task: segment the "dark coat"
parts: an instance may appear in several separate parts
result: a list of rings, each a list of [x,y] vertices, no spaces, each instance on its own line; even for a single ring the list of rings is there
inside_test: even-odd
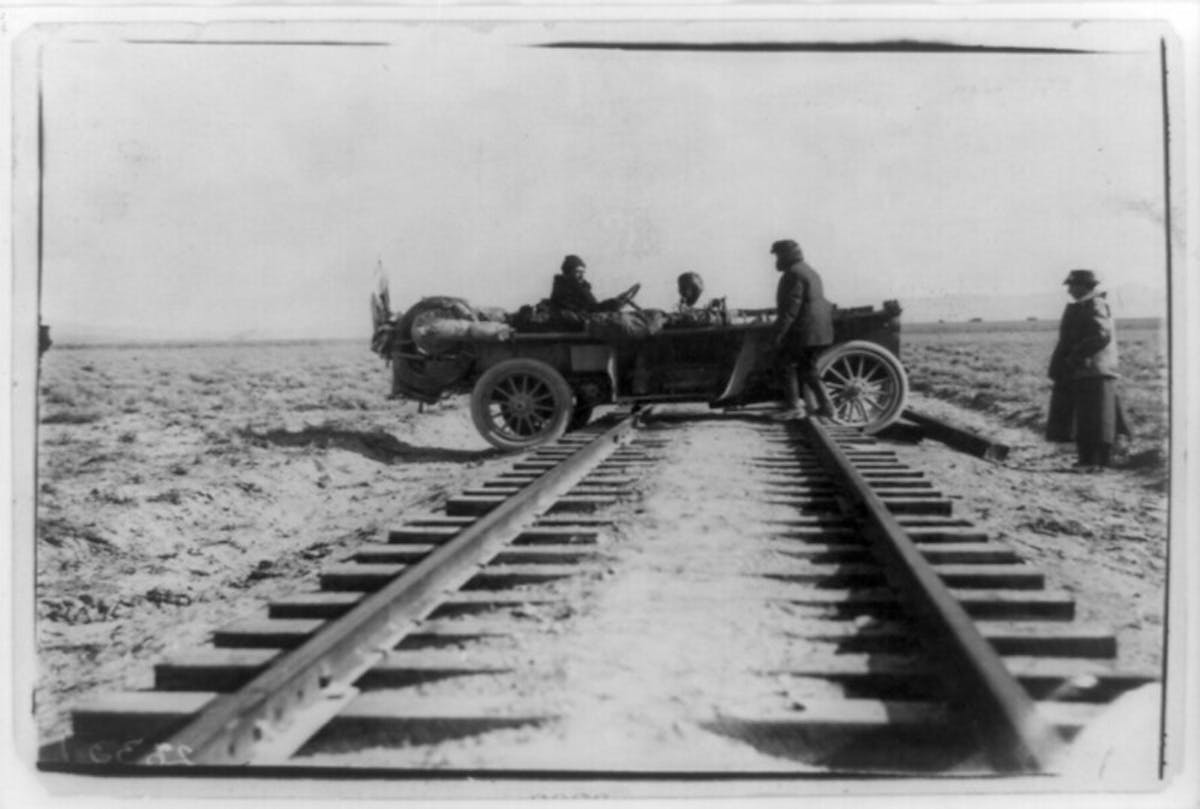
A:
[[[1062,315],[1058,341],[1052,355],[1048,371],[1049,378],[1057,382],[1070,379],[1104,377],[1116,379],[1118,363],[1117,345],[1111,312],[1104,293],[1097,293],[1067,304]]]
[[[1102,292],[1066,304],[1060,325],[1059,338],[1051,357],[1048,375],[1053,382],[1046,431],[1047,440],[1112,443],[1116,435],[1129,435],[1130,431],[1114,383],[1097,388],[1095,383],[1117,379],[1117,348],[1110,308]]]
[[[1132,437],[1131,428],[1119,395],[1116,390],[1116,381],[1108,377],[1083,377],[1055,382],[1051,394],[1046,430],[1046,440],[1057,442],[1083,441],[1094,443],[1114,443],[1117,436]]]
[[[777,309],[776,334],[787,348],[804,349],[831,345],[834,340],[832,312],[832,306],[824,297],[822,280],[816,271],[801,258],[795,258],[782,269],[777,289]]]
[[[579,313],[588,313],[606,311],[617,311],[620,307],[620,302],[613,299],[598,301],[592,291],[589,283],[585,280],[579,280],[573,275],[558,274],[554,276],[550,302],[561,309]]]

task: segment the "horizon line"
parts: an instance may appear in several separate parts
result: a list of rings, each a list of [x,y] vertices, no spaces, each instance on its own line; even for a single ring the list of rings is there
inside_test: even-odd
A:
[[[69,335],[58,342],[51,332],[52,348],[71,349],[104,347],[111,348],[173,348],[207,346],[246,346],[354,342],[362,341],[369,350],[370,336],[366,334],[353,336],[259,337],[254,338],[181,336],[177,337],[100,337],[94,339]],[[951,319],[902,321],[901,334],[907,328],[933,326],[976,326],[982,324],[1005,324],[1020,325],[1029,323],[1052,324],[1059,322],[1059,317],[989,318],[977,316]],[[1116,322],[1166,321],[1169,316],[1162,314],[1143,314],[1116,317]]]

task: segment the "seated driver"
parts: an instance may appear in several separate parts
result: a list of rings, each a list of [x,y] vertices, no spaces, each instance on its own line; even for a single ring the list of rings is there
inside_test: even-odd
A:
[[[586,263],[578,255],[567,255],[562,262],[560,274],[554,277],[550,300],[553,305],[565,310],[579,313],[614,312],[629,302],[640,288],[639,283],[614,298],[598,301],[592,292],[590,284],[584,278]]]

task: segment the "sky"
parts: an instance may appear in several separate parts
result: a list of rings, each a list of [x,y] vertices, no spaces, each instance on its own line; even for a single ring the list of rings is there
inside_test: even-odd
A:
[[[731,307],[770,307],[777,278],[768,249],[774,239],[795,238],[824,278],[828,297],[844,306],[913,301],[912,315],[933,315],[936,300],[971,303],[962,315],[1008,317],[1015,305],[1054,317],[1064,302],[1061,279],[1071,267],[1092,267],[1134,315],[1156,314],[1166,299],[1160,29],[1149,23],[1022,24],[738,23],[407,23],[400,24],[167,27],[100,27],[47,38],[41,64],[44,125],[42,320],[72,333],[157,339],[357,337],[369,332],[368,296],[381,265],[397,309],[434,294],[510,309],[545,298],[564,254],[581,254],[601,298],[640,281],[639,304],[666,308],[675,304],[674,278],[682,271],[700,272],[709,296],[724,296]],[[800,52],[534,48],[549,42],[861,42],[903,37],[931,41],[1096,49],[1089,54]]]

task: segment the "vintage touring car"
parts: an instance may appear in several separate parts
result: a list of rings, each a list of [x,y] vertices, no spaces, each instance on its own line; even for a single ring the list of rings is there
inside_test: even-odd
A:
[[[401,314],[392,314],[385,286],[371,298],[375,330],[372,348],[392,364],[392,395],[432,403],[449,394],[469,392],[473,422],[486,441],[505,450],[522,450],[553,440],[585,425],[598,405],[704,402],[715,408],[736,408],[783,399],[781,375],[771,344],[773,310],[725,310],[722,300],[702,309],[668,313],[631,306],[633,311],[561,318],[545,310],[545,303],[513,313],[473,307],[460,298],[426,297]],[[834,404],[836,421],[874,433],[901,417],[907,394],[907,379],[899,358],[899,304],[889,300],[880,308],[834,309],[835,344],[819,358],[817,368]]]

